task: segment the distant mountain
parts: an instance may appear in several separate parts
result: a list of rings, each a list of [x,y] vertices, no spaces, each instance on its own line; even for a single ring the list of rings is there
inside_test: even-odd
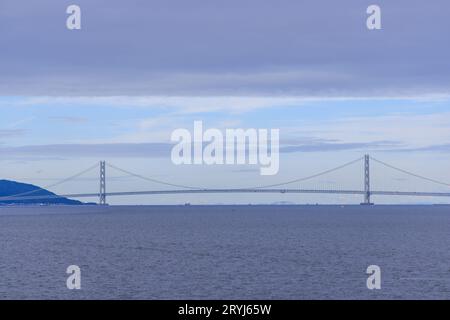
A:
[[[7,180],[0,180],[0,205],[17,204],[42,204],[49,205],[53,204],[76,205],[80,205],[85,204],[79,201],[66,198],[57,198],[27,199],[23,200],[15,199],[4,199],[4,197],[12,196],[17,195],[21,195],[24,197],[47,196],[55,196],[55,194],[47,190],[41,188],[37,186],[30,184],[21,183],[13,181]]]

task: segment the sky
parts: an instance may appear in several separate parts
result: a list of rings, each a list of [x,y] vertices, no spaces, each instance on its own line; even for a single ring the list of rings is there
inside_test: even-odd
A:
[[[209,1],[201,0],[179,1],[83,1],[42,0],[32,5],[22,0],[3,0],[0,4],[0,162],[0,178],[16,180],[46,186],[104,160],[139,174],[175,183],[216,187],[239,187],[276,183],[297,178],[334,167],[369,153],[375,157],[405,169],[440,180],[449,181],[450,131],[450,44],[446,39],[450,30],[449,1],[435,0],[432,5],[424,1],[323,1],[252,1]],[[171,132],[178,128],[192,129],[195,120],[201,120],[207,128],[280,128],[280,172],[274,176],[260,176],[258,166],[176,166],[170,161]],[[272,195],[187,195],[107,199],[111,204],[224,203],[359,203],[361,198],[350,196]],[[374,189],[446,191],[450,188],[436,186],[372,165]],[[308,187],[333,185],[342,188],[362,189],[362,166],[356,163],[340,173],[309,182]],[[161,189],[165,188],[112,170],[108,174],[108,191]],[[94,170],[74,182],[55,187],[52,191],[59,193],[98,192],[98,173]],[[82,15],[81,30],[66,30],[66,8],[72,4],[80,5]],[[367,6],[379,4],[382,14],[382,30],[367,30]],[[380,198],[376,202],[389,203],[450,202],[445,199]]]

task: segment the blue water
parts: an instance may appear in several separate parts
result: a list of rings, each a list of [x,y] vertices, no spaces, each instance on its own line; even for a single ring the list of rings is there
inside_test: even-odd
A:
[[[0,299],[285,299],[450,299],[450,206],[173,206],[109,207],[54,207],[0,208]],[[73,264],[81,267],[81,290],[67,290],[66,285],[66,267]],[[366,286],[366,267],[374,264],[381,267],[381,290],[368,290]]]

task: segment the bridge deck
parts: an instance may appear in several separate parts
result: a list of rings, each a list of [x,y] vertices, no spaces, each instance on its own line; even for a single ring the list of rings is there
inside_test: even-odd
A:
[[[209,193],[278,193],[309,194],[345,194],[364,195],[366,191],[358,190],[333,190],[297,189],[190,189],[186,190],[160,190],[138,191],[110,192],[105,193],[107,197],[114,196],[152,195],[190,194]],[[371,191],[370,195],[393,196],[414,196],[437,197],[450,197],[450,193],[432,192],[395,191]],[[53,195],[43,196],[33,196],[11,197],[0,197],[0,200],[4,201],[11,200],[24,200],[45,199],[60,198],[58,197],[74,198],[99,197],[99,193],[80,193],[76,194]]]

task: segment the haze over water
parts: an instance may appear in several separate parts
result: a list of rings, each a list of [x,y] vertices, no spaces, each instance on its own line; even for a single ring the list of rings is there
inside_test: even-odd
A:
[[[143,206],[75,207],[0,207],[0,299],[9,299],[257,299],[450,299],[450,206]],[[381,290],[368,290],[366,286],[366,267],[374,264],[380,266],[382,277]],[[74,264],[81,267],[81,290],[67,290],[65,268]]]

